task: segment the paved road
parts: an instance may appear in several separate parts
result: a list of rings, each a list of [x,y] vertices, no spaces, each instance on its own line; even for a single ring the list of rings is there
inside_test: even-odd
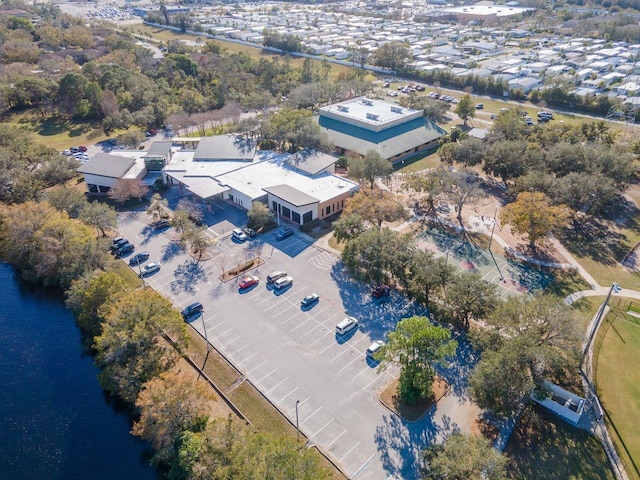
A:
[[[212,260],[197,263],[169,239],[173,231],[157,232],[148,227],[149,218],[142,212],[122,213],[119,218],[120,231],[137,246],[136,251],[150,251],[152,260],[163,263],[160,271],[145,280],[181,308],[198,299],[205,307],[204,317],[192,320],[193,326],[204,334],[203,323],[210,342],[223,353],[295,424],[295,403],[299,401],[300,428],[307,437],[339,464],[350,477],[359,479],[418,478],[420,451],[430,442],[456,430],[466,432],[479,410],[467,399],[465,377],[475,360],[464,345],[460,356],[452,367],[442,373],[450,379],[452,388],[436,407],[415,424],[405,422],[385,408],[378,400],[379,393],[398,374],[395,368],[378,373],[377,364],[366,359],[365,352],[372,340],[384,338],[400,319],[425,312],[396,296],[390,304],[373,304],[365,286],[352,281],[346,274],[335,255],[313,246],[298,234],[279,243],[271,232],[244,244],[235,243],[228,235],[232,226],[244,223],[244,213],[225,203],[206,215],[211,237],[217,239]],[[221,269],[258,254],[266,263],[253,271],[261,279],[260,285],[240,292],[235,281],[224,283],[218,279]],[[283,292],[275,292],[265,285],[268,272],[282,268],[295,278],[293,285]],[[343,339],[335,335],[335,324],[348,313],[361,321],[361,329]],[[312,291],[321,296],[320,303],[308,310],[301,309],[299,300]]]

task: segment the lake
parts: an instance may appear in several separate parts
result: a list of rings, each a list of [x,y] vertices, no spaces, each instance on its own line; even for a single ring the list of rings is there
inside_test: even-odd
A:
[[[117,410],[105,397],[96,378],[97,370],[91,357],[83,353],[80,333],[70,312],[65,309],[60,293],[32,286],[22,281],[12,266],[0,261],[0,343],[0,478],[16,480],[118,479],[155,480],[159,476],[147,463],[151,451],[148,444],[129,434],[131,422],[126,413]]]

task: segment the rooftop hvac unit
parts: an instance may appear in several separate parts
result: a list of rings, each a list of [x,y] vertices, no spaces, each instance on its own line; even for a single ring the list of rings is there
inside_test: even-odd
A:
[[[393,106],[391,106],[391,111],[395,113],[399,113],[399,114],[403,113],[403,111],[401,107]]]
[[[363,105],[373,106],[373,101],[368,99],[363,99],[362,102]]]
[[[375,114],[369,113],[367,113],[366,116],[367,119],[377,121],[379,120],[379,116]]]
[[[346,106],[342,105],[338,105],[338,110],[342,112],[348,112],[349,110],[350,109]]]

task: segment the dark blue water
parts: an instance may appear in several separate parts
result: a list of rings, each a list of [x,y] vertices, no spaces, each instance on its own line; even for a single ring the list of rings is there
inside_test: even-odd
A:
[[[130,434],[131,424],[125,413],[118,412],[106,401],[96,378],[97,371],[90,356],[83,356],[80,333],[70,312],[66,310],[59,294],[25,284],[11,266],[0,262],[0,479],[25,480],[125,479],[156,480],[155,470],[148,466],[149,446]]]

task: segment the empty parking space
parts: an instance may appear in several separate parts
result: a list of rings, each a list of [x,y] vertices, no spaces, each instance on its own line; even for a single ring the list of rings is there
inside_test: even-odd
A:
[[[182,251],[177,250],[168,233],[151,236],[145,246],[154,258],[165,257],[160,271],[146,278],[147,283],[173,300],[179,310],[198,300],[205,306],[203,314],[190,320],[190,324],[211,342],[222,353],[291,421],[295,423],[295,405],[298,400],[300,428],[312,444],[316,444],[344,469],[349,476],[356,474],[358,479],[385,478],[389,475],[384,469],[377,440],[377,429],[390,414],[377,398],[381,389],[392,381],[397,372],[393,367],[381,373],[367,360],[365,352],[373,339],[383,338],[402,316],[413,313],[411,306],[395,297],[390,304],[374,305],[365,286],[351,281],[340,272],[338,257],[314,246],[297,235],[277,242],[271,232],[243,243],[236,243],[226,234],[211,249],[214,259],[199,263]],[[266,261],[262,266],[245,273],[261,279],[257,285],[244,290],[238,288],[239,278],[225,283],[220,280],[221,264],[226,263],[226,268],[256,252]],[[279,291],[266,283],[267,275],[276,270],[283,270],[293,277],[292,285]],[[335,325],[349,314],[360,320],[360,329],[344,336],[336,335]],[[121,230],[133,237],[144,229],[144,216],[137,222],[130,217]],[[303,308],[300,301],[311,293],[317,293],[321,299],[311,307]]]

